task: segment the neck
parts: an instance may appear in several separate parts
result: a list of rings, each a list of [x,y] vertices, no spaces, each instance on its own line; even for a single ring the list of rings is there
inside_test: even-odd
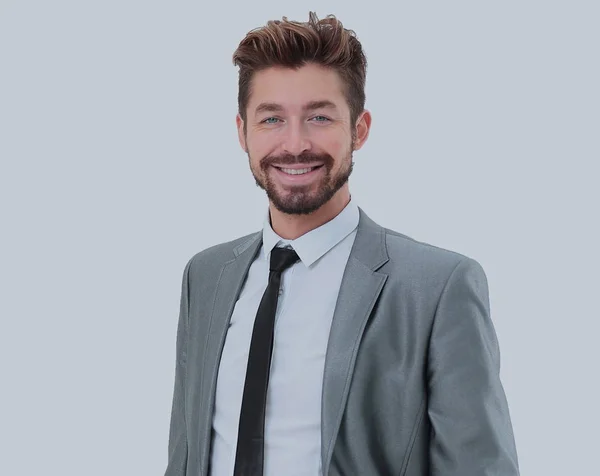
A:
[[[275,233],[284,239],[289,240],[293,240],[319,227],[335,218],[348,204],[351,197],[347,187],[343,187],[331,200],[309,215],[291,215],[283,213],[278,210],[270,203],[269,207],[271,226]]]

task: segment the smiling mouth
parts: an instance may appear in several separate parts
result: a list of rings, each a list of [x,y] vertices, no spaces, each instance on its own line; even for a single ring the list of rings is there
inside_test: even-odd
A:
[[[277,182],[278,182],[284,185],[307,185],[315,182],[318,177],[322,175],[320,170],[323,166],[323,165],[315,167],[308,167],[304,169],[286,169],[289,171],[287,172],[278,167],[273,166]]]
[[[323,165],[322,163],[321,165],[310,167],[294,168],[290,168],[274,166],[272,166],[282,172],[292,176],[299,175],[303,175],[314,171],[320,169]]]

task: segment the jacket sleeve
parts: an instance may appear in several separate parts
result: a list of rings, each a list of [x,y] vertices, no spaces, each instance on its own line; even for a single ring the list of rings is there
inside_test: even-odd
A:
[[[517,455],[507,401],[500,379],[500,353],[496,335],[490,316],[488,285],[484,270],[478,262],[470,258],[464,258],[453,270],[441,294],[433,322],[428,355],[428,415],[431,424],[430,453],[430,476],[519,476]]]
[[[171,414],[168,447],[168,461],[165,476],[186,476],[188,450],[187,445],[187,433],[185,415],[185,392],[188,331],[189,285],[189,270],[192,260],[190,259],[185,267],[183,274],[176,342],[176,354],[175,379]]]

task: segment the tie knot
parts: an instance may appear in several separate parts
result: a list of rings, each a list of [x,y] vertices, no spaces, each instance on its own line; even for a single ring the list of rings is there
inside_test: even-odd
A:
[[[270,271],[282,272],[289,267],[299,260],[298,254],[292,249],[283,248],[279,247],[274,247],[271,252],[270,265]]]

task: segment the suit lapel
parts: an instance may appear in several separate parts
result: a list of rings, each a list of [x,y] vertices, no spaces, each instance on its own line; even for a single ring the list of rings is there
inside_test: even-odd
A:
[[[342,280],[329,337],[325,361],[322,398],[321,431],[322,474],[327,475],[342,416],[348,396],[349,386],[361,337],[374,305],[387,279],[387,274],[376,272],[388,259],[385,243],[385,230],[370,219],[359,207],[360,217],[357,233]]]
[[[262,233],[259,232],[238,247],[234,249],[234,258],[224,264],[221,270],[216,291],[214,309],[212,313],[205,341],[202,372],[201,389],[199,393],[199,401],[195,402],[198,407],[202,407],[200,414],[199,432],[200,452],[200,475],[206,475],[208,468],[210,443],[215,394],[219,363],[228,327],[233,311],[249,269],[262,243]]]

